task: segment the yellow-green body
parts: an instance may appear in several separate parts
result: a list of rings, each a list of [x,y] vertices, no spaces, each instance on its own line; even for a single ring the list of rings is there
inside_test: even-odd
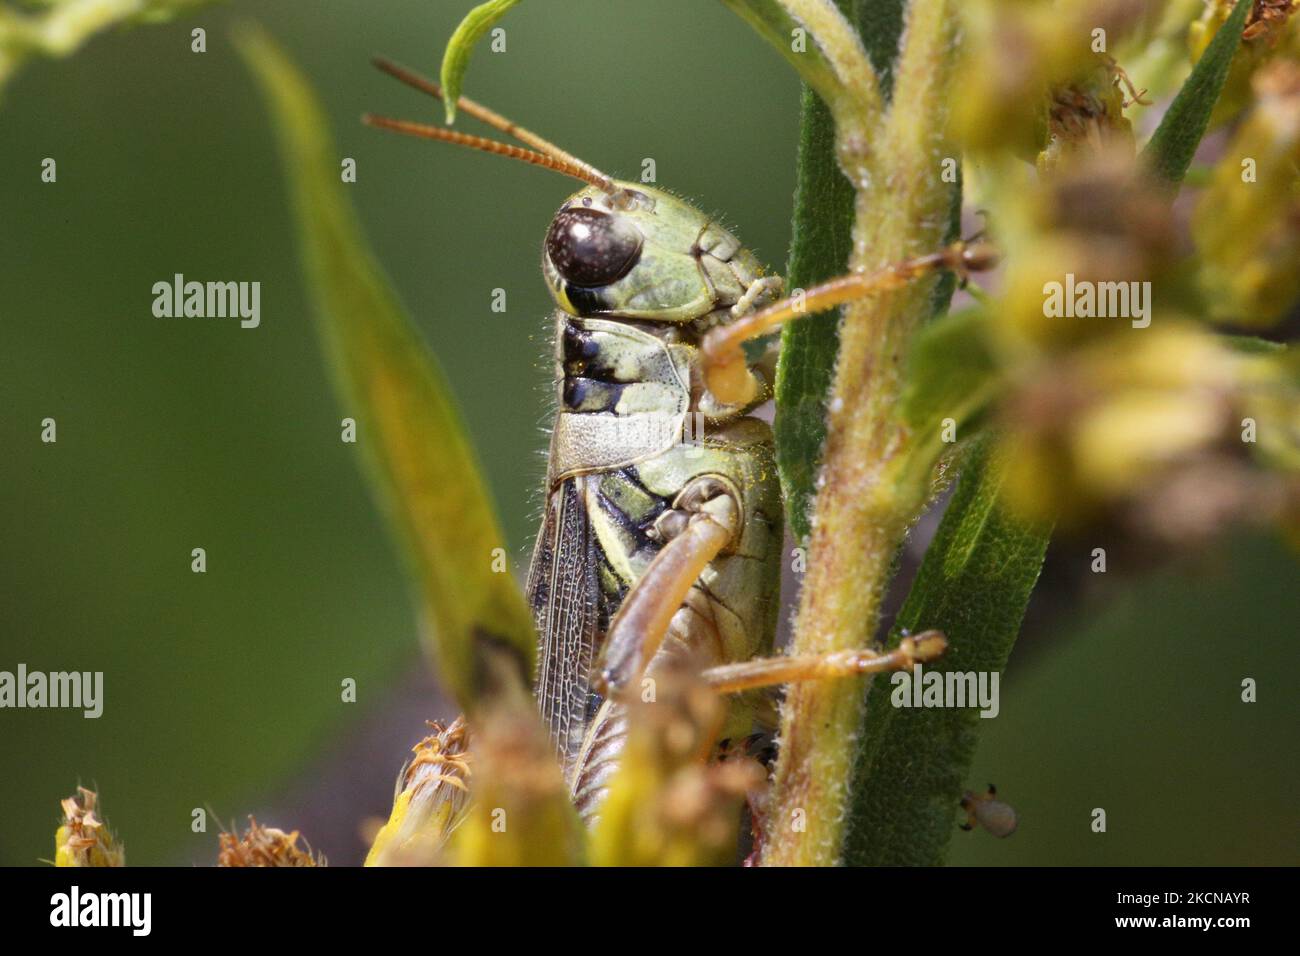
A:
[[[664,543],[656,525],[693,480],[717,478],[740,505],[740,530],[732,544],[710,563],[673,619],[667,636],[633,694],[653,693],[655,672],[671,658],[687,654],[698,667],[746,659],[770,649],[778,601],[782,514],[770,428],[745,406],[719,404],[703,385],[698,344],[703,332],[769,296],[775,287],[734,237],[694,208],[662,192],[621,184],[622,196],[585,188],[562,206],[548,239],[543,268],[555,299],[557,413],[552,433],[545,516],[534,553],[527,589],[541,638],[536,693],[580,813],[593,817],[626,739],[625,708],[596,694],[590,674],[612,617]],[[743,698],[736,699],[722,736],[747,734],[753,717]],[[600,284],[578,285],[571,277],[613,279]]]

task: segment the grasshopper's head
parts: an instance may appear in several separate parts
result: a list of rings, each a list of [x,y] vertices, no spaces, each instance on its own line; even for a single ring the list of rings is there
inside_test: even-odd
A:
[[[615,182],[613,191],[591,186],[569,197],[554,217],[544,243],[543,270],[551,294],[562,309],[577,315],[602,315],[678,323],[689,322],[733,305],[761,273],[757,260],[727,231],[691,205],[664,192],[635,184]]]
[[[442,141],[534,164],[580,180],[589,185],[565,202],[551,224],[544,246],[543,269],[551,294],[562,309],[576,315],[599,315],[684,324],[733,307],[762,274],[757,261],[729,232],[694,207],[662,191],[613,179],[584,161],[463,95],[457,100],[458,108],[531,147],[524,148],[445,128],[370,115],[363,117],[368,124],[413,136]],[[409,86],[439,98],[444,95],[439,85],[387,60],[377,59],[375,65]]]

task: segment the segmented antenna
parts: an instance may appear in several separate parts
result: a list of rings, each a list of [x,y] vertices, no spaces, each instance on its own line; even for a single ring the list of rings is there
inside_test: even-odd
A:
[[[478,136],[461,133],[447,128],[367,114],[362,119],[369,125],[413,136],[442,141],[508,157],[556,171],[592,185],[611,195],[617,192],[613,180],[601,171],[538,135],[469,98],[462,96],[457,99],[457,108],[505,134],[534,148],[527,149]],[[437,83],[385,58],[377,57],[371,61],[377,68],[405,84],[440,100],[444,98],[442,89]]]

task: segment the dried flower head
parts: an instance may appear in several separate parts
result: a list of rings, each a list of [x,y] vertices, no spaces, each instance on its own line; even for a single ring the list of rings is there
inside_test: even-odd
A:
[[[78,786],[76,794],[61,801],[64,819],[56,834],[56,866],[83,867],[119,867],[125,864],[124,849],[96,812],[98,798],[96,792]]]
[[[327,865],[323,855],[314,855],[304,840],[304,848],[297,846],[300,835],[298,831],[286,832],[277,828],[262,826],[250,815],[249,827],[241,838],[230,832],[222,832],[219,837],[219,849],[217,865],[221,867],[312,867]]]
[[[1048,171],[1076,152],[1098,153],[1111,148],[1121,148],[1130,154],[1135,153],[1135,143],[1131,124],[1123,112],[1130,102],[1126,95],[1139,102],[1144,92],[1135,89],[1124,71],[1112,57],[1101,57],[1096,67],[1080,78],[1051,88],[1047,108],[1047,142],[1037,161],[1040,170]]]
[[[1254,0],[1243,33],[1243,40],[1250,42],[1258,42],[1276,44],[1281,36],[1284,26],[1293,13],[1300,7],[1298,0]]]
[[[439,851],[462,817],[462,811],[468,798],[469,780],[472,774],[468,749],[469,732],[463,716],[458,716],[447,728],[432,721],[429,725],[431,732],[412,748],[414,756],[402,769],[399,775],[390,819],[376,835],[366,865],[394,865],[428,863]]]

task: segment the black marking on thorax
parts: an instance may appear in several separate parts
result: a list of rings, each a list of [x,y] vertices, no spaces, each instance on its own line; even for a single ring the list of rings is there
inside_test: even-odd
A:
[[[604,354],[599,342],[592,333],[575,325],[572,321],[566,320],[561,337],[560,363],[563,379],[561,391],[561,411],[574,412],[615,412],[626,383],[616,377],[612,358]]]

